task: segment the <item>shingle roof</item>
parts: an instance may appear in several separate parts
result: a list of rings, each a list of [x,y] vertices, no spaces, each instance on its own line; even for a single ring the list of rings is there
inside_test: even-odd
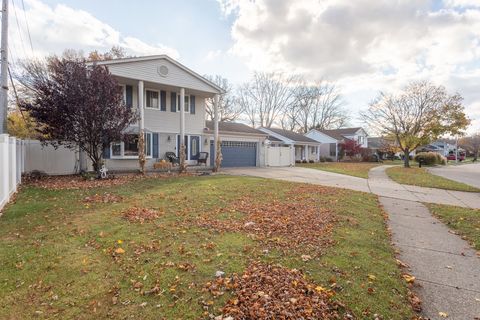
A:
[[[251,134],[261,135],[265,135],[267,134],[259,130],[253,128],[241,123],[231,122],[219,122],[219,131],[222,132],[240,133]],[[206,121],[206,128],[209,132],[213,132],[214,128],[214,124],[213,121]]]
[[[318,141],[314,140],[303,135],[292,131],[276,128],[264,128],[268,130],[269,130],[290,140],[298,142],[303,142],[314,143],[318,144]]]
[[[377,149],[383,146],[384,142],[384,139],[381,137],[370,137],[366,140],[368,140],[368,144],[369,148],[376,149]]]
[[[360,127],[356,127],[352,128],[344,128],[329,130],[317,130],[329,136],[338,140],[342,140],[345,139],[345,136],[354,135],[358,130],[363,129]]]

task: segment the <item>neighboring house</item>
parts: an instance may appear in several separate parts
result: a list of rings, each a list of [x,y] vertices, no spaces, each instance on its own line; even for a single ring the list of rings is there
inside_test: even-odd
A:
[[[362,148],[368,148],[368,135],[364,129],[360,127],[353,128],[343,128],[331,130],[321,130],[313,129],[304,135],[316,141],[321,143],[320,150],[320,157],[324,157],[333,159],[334,161],[338,161],[339,155],[339,145],[345,142],[345,140],[351,140],[355,141],[360,144]]]
[[[295,161],[310,160],[319,161],[320,143],[301,134],[290,131],[277,128],[262,128],[257,129],[268,134],[269,146],[273,148],[287,147],[290,148],[290,165],[293,165]],[[273,165],[272,162],[267,162],[267,165]]]
[[[154,163],[160,159],[165,159],[165,152],[174,152],[178,157],[180,145],[183,138],[186,149],[186,162],[190,165],[196,165],[200,152],[208,152],[211,163],[215,146],[214,140],[215,134],[212,123],[209,124],[211,129],[206,131],[205,113],[206,115],[205,99],[214,97],[222,92],[221,88],[178,62],[165,55],[158,55],[93,62],[107,66],[110,72],[118,81],[123,90],[125,102],[128,107],[137,109],[140,118],[138,125],[130,127],[126,130],[127,138],[123,141],[114,142],[103,151],[107,167],[111,170],[138,170],[138,134],[143,124],[145,135],[146,168],[151,169]],[[249,154],[248,159],[239,160],[238,165],[261,165],[260,154],[258,147],[262,138],[258,131],[256,136],[243,129],[233,135],[224,131],[224,136],[219,136],[224,145],[224,165],[230,165],[231,154],[246,156],[241,152],[248,149]],[[234,148],[230,149],[227,145],[227,140]],[[252,147],[256,149],[253,157]],[[184,112],[180,111],[183,106]]]
[[[265,141],[268,135],[261,131],[255,129],[244,124],[231,122],[219,122],[219,132],[221,145],[222,159],[222,167],[265,166]],[[210,154],[213,154],[213,139],[214,121],[206,121],[206,125],[204,131],[205,139],[211,141]],[[210,157],[210,165],[214,165],[214,157]]]

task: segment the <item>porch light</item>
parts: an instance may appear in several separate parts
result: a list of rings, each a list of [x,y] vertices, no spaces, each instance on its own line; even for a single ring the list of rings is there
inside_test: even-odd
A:
[[[207,145],[208,143],[208,138],[205,138],[204,143],[204,145]]]
[[[168,135],[167,140],[169,143],[171,141],[171,137],[172,136]]]

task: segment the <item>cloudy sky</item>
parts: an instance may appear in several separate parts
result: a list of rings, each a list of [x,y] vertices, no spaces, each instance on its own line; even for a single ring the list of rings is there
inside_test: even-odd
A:
[[[10,0],[10,53],[13,59],[60,53],[66,48],[81,49],[87,52],[94,49],[107,50],[114,45],[122,45],[130,54],[141,55],[165,53],[202,74],[220,74],[235,83],[246,81],[254,70],[270,71],[275,70],[303,74],[310,80],[324,79],[335,83],[342,89],[347,107],[353,117],[375,97],[379,90],[394,91],[414,79],[428,79],[438,84],[445,85],[449,91],[457,91],[464,96],[468,114],[473,121],[470,131],[480,131],[480,0],[221,0],[183,0],[171,1],[149,0],[126,1],[122,0]]]

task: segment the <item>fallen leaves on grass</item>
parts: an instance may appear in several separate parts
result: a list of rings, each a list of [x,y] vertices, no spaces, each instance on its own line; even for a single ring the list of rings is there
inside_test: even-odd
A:
[[[409,290],[408,295],[408,299],[412,307],[412,309],[416,312],[421,312],[422,310],[422,302],[421,300],[416,294]]]
[[[234,297],[228,301],[222,310],[222,316],[237,319],[354,319],[347,311],[343,317],[339,314],[346,310],[343,305],[331,299],[333,292],[329,291],[306,280],[304,274],[298,270],[254,262],[246,270],[241,276],[235,275],[229,278],[219,278],[212,283],[208,283],[206,289],[215,296],[224,291],[231,291]]]
[[[123,197],[106,192],[102,194],[93,194],[95,195],[85,197],[84,200],[85,203],[117,203],[121,201]]]
[[[332,189],[315,186],[302,186],[294,188],[287,193],[287,197],[281,200],[273,199],[265,203],[260,203],[246,197],[233,201],[229,207],[224,208],[220,211],[198,217],[196,222],[199,226],[216,229],[221,231],[242,232],[253,235],[255,239],[262,241],[270,246],[280,248],[298,248],[300,245],[308,251],[313,249],[316,253],[320,248],[333,244],[333,240],[330,236],[336,217],[330,208],[335,204],[329,202],[330,197],[318,198],[319,194],[329,195],[333,193]],[[236,211],[244,214],[238,219],[219,219],[218,215],[224,213],[235,213]]]
[[[142,224],[147,221],[151,221],[159,217],[161,215],[160,214],[157,210],[145,208],[144,208],[133,207],[128,209],[123,213],[123,217],[127,220],[131,222],[140,223]]]
[[[416,278],[414,276],[407,274],[403,274],[403,277],[407,283],[412,284],[413,284]]]
[[[68,189],[72,190],[88,189],[100,187],[109,187],[122,185],[136,180],[156,178],[157,179],[166,179],[174,177],[194,176],[199,174],[193,173],[178,174],[176,173],[163,173],[165,174],[156,173],[144,176],[139,174],[124,174],[105,179],[85,179],[79,175],[51,176],[45,176],[40,179],[28,178],[28,177],[24,180],[24,184],[50,190],[55,190]]]

